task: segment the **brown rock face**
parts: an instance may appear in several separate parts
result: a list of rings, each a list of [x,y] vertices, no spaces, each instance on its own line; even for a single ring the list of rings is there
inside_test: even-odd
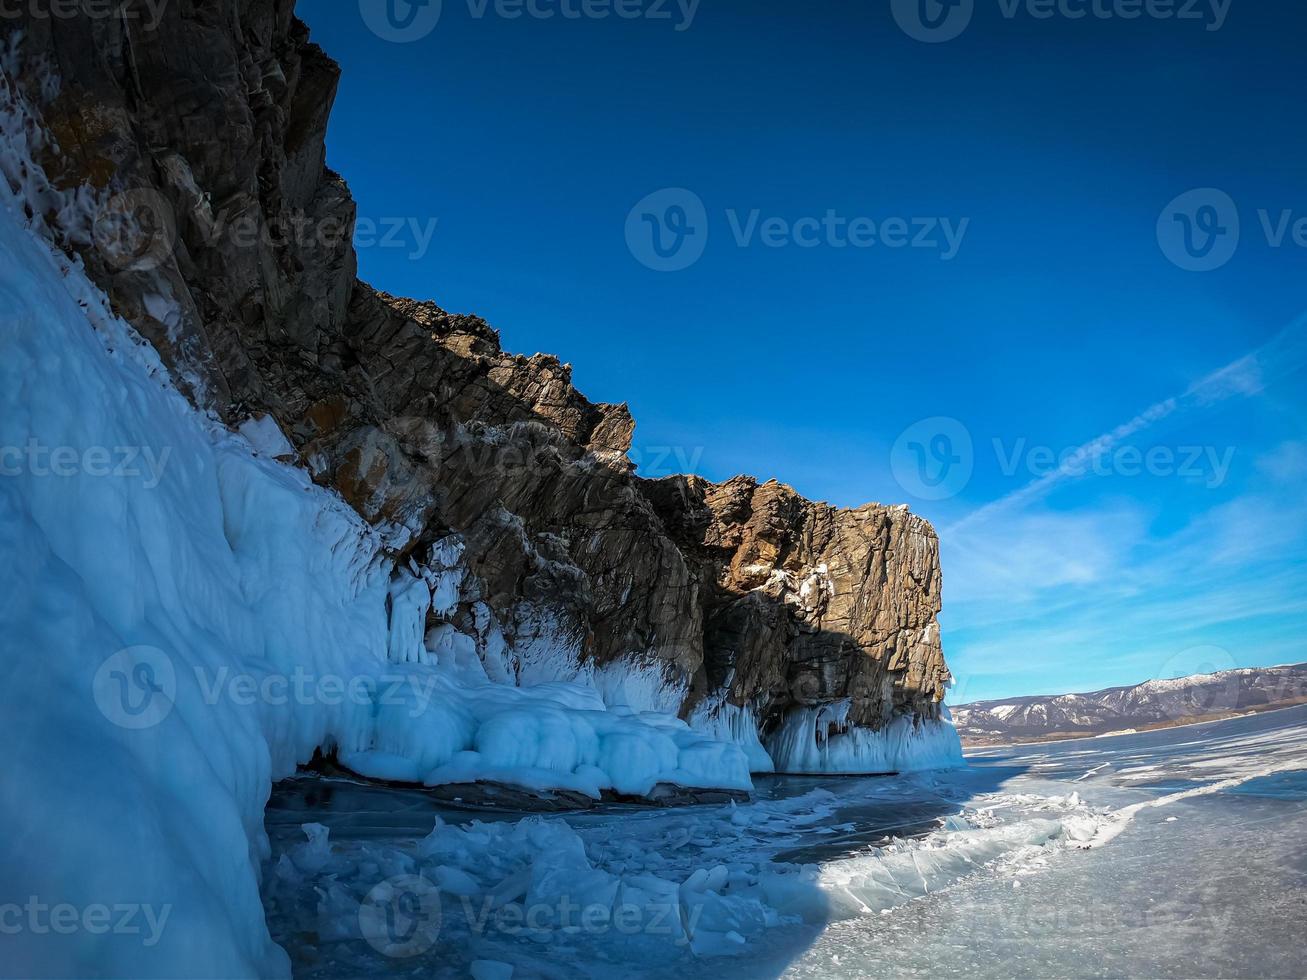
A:
[[[877,727],[905,706],[932,717],[949,679],[939,640],[940,580],[937,538],[928,523],[900,507],[870,505],[851,511],[805,500],[786,485],[741,477],[716,485],[695,477],[675,477],[645,485],[672,535],[700,572],[704,618],[705,688],[726,691],[733,702],[759,705],[766,717],[791,704],[813,705],[850,697],[852,723]]]
[[[497,333],[478,317],[450,314],[431,303],[392,297],[358,281],[351,238],[356,209],[344,181],[325,167],[324,134],[340,71],[293,16],[293,0],[212,0],[164,4],[156,30],[142,17],[8,20],[0,30],[24,29],[22,84],[36,93],[42,63],[61,80],[57,95],[40,97],[52,140],[43,162],[63,187],[91,184],[105,205],[93,227],[67,238],[120,313],[156,346],[194,402],[232,424],[271,414],[318,483],[335,488],[366,520],[382,529],[399,563],[427,563],[437,542],[461,541],[465,573],[455,606],[430,615],[474,636],[483,658],[505,653],[508,670],[529,681],[533,664],[601,665],[628,660],[659,667],[687,710],[709,695],[755,705],[770,724],[787,706],[853,698],[853,721],[877,726],[898,711],[933,714],[947,679],[936,623],[940,592],[937,539],[928,525],[902,508],[870,506],[847,512],[805,500],[787,487],[740,477],[717,486],[694,477],[642,481],[626,457],[635,423],[625,405],[593,404],[572,386],[570,367],[549,354],[525,357],[503,353]],[[136,235],[117,235],[112,217],[125,214]]]

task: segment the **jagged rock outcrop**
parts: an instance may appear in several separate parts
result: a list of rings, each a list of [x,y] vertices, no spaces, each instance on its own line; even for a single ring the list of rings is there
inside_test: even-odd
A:
[[[161,5],[156,29],[146,16],[23,18],[1,29],[22,29],[27,80],[57,76],[60,85],[39,93],[52,138],[42,162],[61,186],[90,185],[98,207],[67,241],[122,315],[155,345],[194,401],[234,427],[255,416],[271,415],[317,482],[335,489],[385,536],[396,557],[416,567],[455,539],[466,567],[455,603],[430,611],[430,626],[451,623],[524,681],[542,661],[595,667],[626,660],[656,667],[686,712],[707,698],[752,704],[766,724],[790,706],[852,698],[851,721],[876,727],[900,711],[932,715],[948,680],[939,641],[940,574],[935,533],[903,508],[872,505],[847,512],[805,500],[783,485],[738,478],[717,486],[695,477],[643,481],[627,458],[634,422],[625,405],[593,404],[572,386],[570,366],[549,355],[508,355],[484,320],[385,294],[358,280],[351,235],[356,209],[344,181],[325,166],[324,139],[339,72],[293,14],[293,0],[216,0]]]
[[[786,485],[741,477],[716,485],[696,477],[680,476],[646,484],[646,490],[684,554],[696,563],[703,584],[705,679],[709,690],[725,690],[732,701],[772,708],[853,699],[852,723],[878,727],[904,706],[931,716],[948,680],[937,628],[941,581],[937,538],[928,523],[903,508],[872,504],[850,511],[806,500]]]

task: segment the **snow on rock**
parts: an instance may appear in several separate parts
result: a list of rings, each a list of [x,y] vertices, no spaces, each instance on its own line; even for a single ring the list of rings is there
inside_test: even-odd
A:
[[[240,426],[238,430],[256,451],[271,458],[281,458],[294,459],[299,456],[274,419],[268,414],[249,419]],[[166,315],[166,307],[156,311],[160,320]]]
[[[22,208],[0,180],[0,436],[8,464],[0,481],[0,630],[6,638],[0,680],[0,732],[8,749],[0,806],[0,837],[7,845],[2,900],[65,902],[77,907],[146,902],[171,909],[166,928],[149,948],[133,935],[25,931],[5,940],[5,966],[19,974],[184,975],[202,949],[207,970],[219,975],[286,974],[287,958],[267,937],[254,872],[265,844],[259,822],[269,783],[344,720],[340,707],[300,712],[226,695],[228,674],[258,679],[298,662],[330,670],[385,635],[380,577],[367,535],[308,481],[253,456],[246,442],[206,429],[127,330],[111,318],[82,276],[16,220]],[[169,456],[157,482],[141,468],[147,446],[156,461]]]
[[[874,773],[905,772],[958,767],[964,765],[959,737],[946,708],[941,708],[941,717],[938,721],[919,719],[906,715],[897,717],[882,729],[875,730],[848,725],[850,702],[843,701],[828,705],[791,709],[779,729],[767,739],[767,748],[778,772],[795,773]]]
[[[433,544],[429,561],[432,611],[441,618],[447,618],[453,613],[458,603],[465,570],[462,564],[464,545],[458,535],[449,535]]]

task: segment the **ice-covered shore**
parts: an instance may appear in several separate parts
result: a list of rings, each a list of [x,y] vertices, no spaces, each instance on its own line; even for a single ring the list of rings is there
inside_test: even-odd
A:
[[[0,500],[5,560],[0,576],[0,619],[7,648],[1,725],[12,753],[4,790],[3,837],[26,845],[8,859],[5,890],[17,896],[58,894],[75,905],[141,898],[172,907],[168,927],[149,949],[124,936],[23,933],[5,944],[12,964],[38,972],[190,973],[196,947],[210,951],[206,969],[220,975],[284,974],[286,958],[268,938],[257,893],[256,864],[266,851],[260,816],[269,785],[326,745],[366,774],[431,783],[490,775],[528,786],[643,794],[659,783],[748,789],[751,777],[743,750],[694,731],[676,718],[605,700],[585,681],[521,688],[490,682],[478,661],[445,636],[428,645],[413,623],[431,599],[407,607],[394,597],[394,573],[377,534],[339,500],[294,468],[260,454],[248,440],[197,414],[173,387],[153,351],[112,314],[81,272],[32,229],[22,227],[24,202],[0,186],[0,445],[7,447]]]
[[[446,623],[427,633],[428,610],[448,607],[460,580],[458,540],[439,541],[421,563],[396,568],[383,537],[337,497],[279,458],[286,442],[269,418],[234,432],[195,410],[177,390],[155,351],[110,310],[106,299],[54,241],[86,242],[98,204],[94,193],[55,190],[38,165],[44,132],[7,78],[0,121],[0,502],[0,632],[6,639],[0,732],[11,749],[0,814],[5,853],[4,900],[49,896],[78,908],[133,903],[168,909],[167,925],[145,945],[136,934],[83,930],[71,935],[26,929],[5,942],[9,968],[32,974],[184,975],[199,971],[215,975],[285,975],[286,955],[269,939],[258,894],[258,867],[269,851],[260,820],[270,785],[324,748],[365,777],[433,785],[490,779],[532,789],[639,797],[662,785],[748,790],[751,770],[772,768],[755,735],[737,738],[705,719],[699,729],[660,711],[659,676],[636,666],[566,673],[567,679],[521,688],[489,672],[468,638]]]
[[[1292,853],[1304,827],[1307,763],[1307,708],[1292,714],[1222,723],[1196,737],[1174,732],[1122,738],[1105,747],[1043,746],[983,754],[972,768],[883,779],[774,777],[752,804],[658,812],[607,811],[580,816],[490,820],[449,813],[434,819],[418,802],[327,794],[328,786],[303,779],[284,787],[269,814],[274,850],[264,891],[273,931],[293,953],[297,973],[317,979],[414,970],[434,976],[659,977],[938,975],[986,976],[1279,975],[1294,961]],[[397,932],[376,927],[388,909]]]
[[[792,710],[778,729],[766,742],[777,771],[792,773],[898,773],[958,767],[963,764],[961,744],[947,708],[941,705],[941,716],[937,721],[900,716],[878,731],[848,725],[849,701],[834,704]]]
[[[613,817],[436,823],[412,840],[339,839],[310,818],[295,845],[273,852],[262,822],[270,785],[324,746],[373,777],[430,784],[489,776],[588,794],[646,792],[657,784],[749,787],[751,767],[823,772],[955,764],[947,728],[890,727],[876,740],[845,728],[838,707],[798,716],[762,746],[742,713],[725,711],[695,728],[655,710],[647,676],[588,676],[523,689],[494,681],[455,630],[421,631],[427,606],[441,604],[458,565],[452,542],[420,568],[395,569],[380,538],[337,498],[278,460],[270,431],[231,432],[190,408],[155,357],[49,240],[31,203],[45,191],[13,192],[38,171],[11,152],[0,185],[0,512],[1,734],[9,751],[0,793],[5,970],[24,976],[287,975],[291,962],[269,932],[264,903],[302,973],[329,976],[390,968],[435,949],[433,969],[485,976],[558,972],[539,944],[561,959],[584,955],[600,975],[615,961],[682,974],[720,956],[755,957],[784,935],[805,946],[824,928],[900,910],[978,875],[1013,888],[1029,872],[1121,840],[1148,818],[1280,780],[1263,793],[1301,793],[1289,777],[1304,766],[1303,742],[1230,737],[1217,758],[1197,758],[1183,775],[1152,742],[1170,735],[1123,736],[1068,761],[1030,750],[1026,764],[1046,778],[980,791],[969,774],[909,776],[880,788],[858,783],[862,807],[883,795],[939,801],[952,811],[922,833],[829,851],[812,864],[777,860],[779,850],[855,831],[837,796],[824,788],[739,806]],[[1105,756],[1131,790],[1086,802]],[[53,931],[38,910],[55,906],[80,912],[81,929]],[[133,910],[130,929],[91,928],[90,911]],[[1182,783],[1140,796],[1161,777]],[[1188,731],[1184,750],[1197,754],[1204,743]],[[435,921],[439,943],[418,950]]]
[[[6,88],[0,158],[0,534],[0,628],[6,647],[0,728],[10,749],[0,819],[5,848],[4,899],[49,896],[77,907],[143,902],[170,909],[167,927],[148,945],[110,930],[64,934],[24,929],[5,942],[6,967],[34,974],[182,975],[196,972],[196,950],[204,950],[202,972],[225,976],[285,974],[286,956],[268,937],[257,889],[258,862],[267,854],[261,811],[273,779],[290,773],[319,747],[333,749],[364,774],[429,783],[493,777],[529,786],[642,795],[660,784],[748,789],[750,768],[742,750],[630,700],[640,678],[602,678],[612,702],[605,702],[593,677],[525,688],[493,683],[465,640],[450,629],[423,636],[425,613],[454,577],[440,554],[424,574],[395,569],[380,536],[335,496],[276,458],[276,426],[235,433],[196,412],[175,388],[155,352],[110,311],[105,299],[54,243],[47,215],[57,212],[62,235],[86,235],[95,200],[54,190],[35,161],[43,137],[15,90]]]

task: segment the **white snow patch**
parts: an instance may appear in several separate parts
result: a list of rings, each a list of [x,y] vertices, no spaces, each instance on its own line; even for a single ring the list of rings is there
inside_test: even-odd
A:
[[[270,458],[282,458],[295,459],[298,455],[272,416],[266,414],[246,420],[237,430],[250,444],[252,448],[261,454]],[[152,313],[158,320],[163,317]]]
[[[1166,795],[1154,800],[1131,804],[1113,811],[1096,825],[1078,844],[1085,849],[1099,848],[1119,836],[1139,813],[1146,809],[1166,807],[1182,800],[1219,793],[1250,781],[1284,771],[1294,771],[1302,768],[1301,760],[1289,759],[1249,771],[1212,783]]]

